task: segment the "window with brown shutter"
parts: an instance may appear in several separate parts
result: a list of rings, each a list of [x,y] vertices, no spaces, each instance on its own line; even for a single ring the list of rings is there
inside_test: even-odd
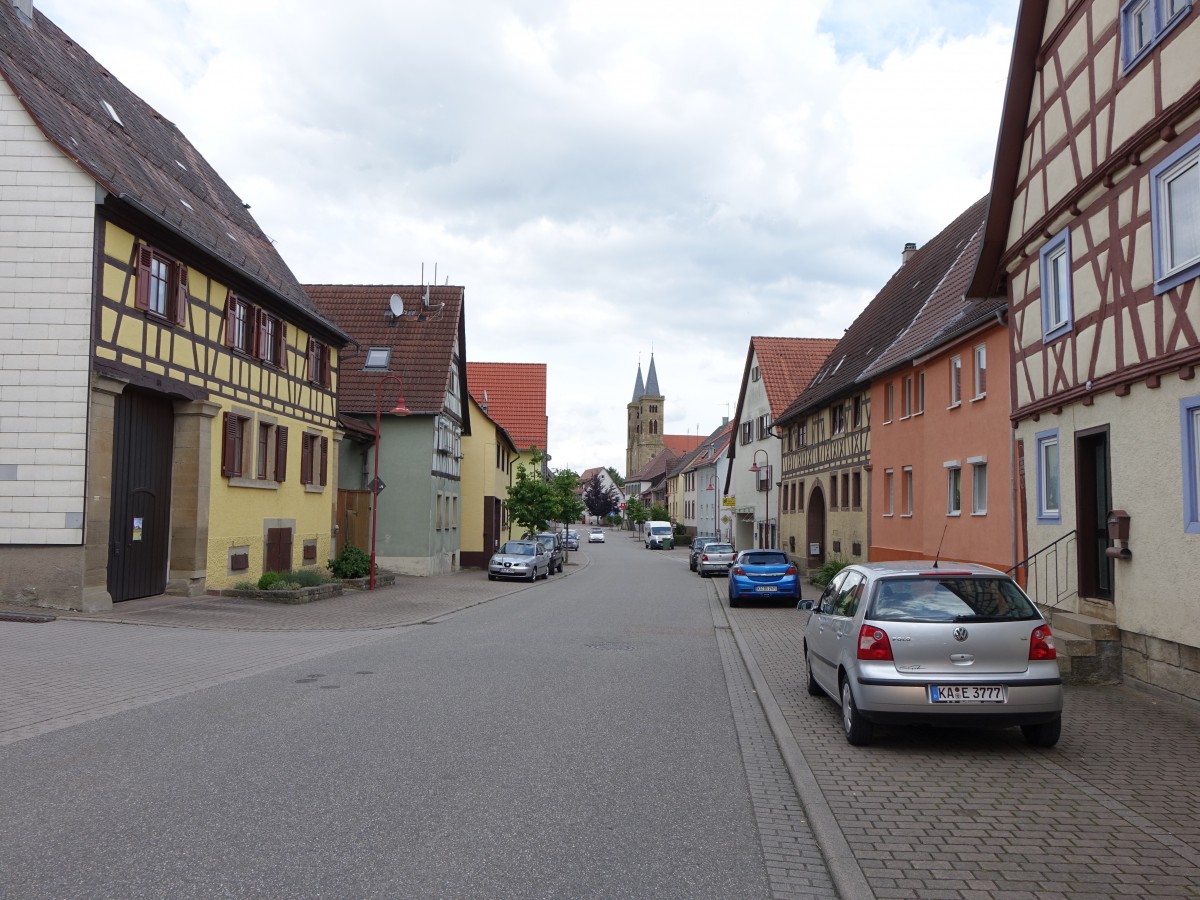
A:
[[[136,285],[134,296],[135,308],[178,324],[187,324],[188,292],[187,267],[160,253],[148,244],[142,243],[138,245],[135,267]]]
[[[254,308],[231,291],[227,295],[225,313],[225,345],[233,349],[250,355],[255,348],[256,318]]]
[[[328,438],[321,435],[320,440],[321,466],[320,469],[320,486],[327,486],[329,457],[328,448]]]
[[[176,324],[186,325],[188,320],[189,301],[188,266],[179,263],[176,267],[176,291],[174,317]]]
[[[304,485],[308,485],[312,483],[312,458],[313,444],[310,435],[302,435],[301,446],[301,463],[300,482]]]
[[[330,378],[330,359],[329,349],[326,345],[310,336],[308,345],[307,360],[307,378],[309,382],[324,387],[329,387],[331,383]]]
[[[223,433],[221,467],[222,475],[226,477],[236,477],[243,475],[243,463],[245,432],[246,423],[251,420],[239,416],[235,413],[223,413]]]
[[[288,428],[285,426],[279,426],[277,430],[275,468],[275,481],[281,483],[286,480],[287,446],[288,442]]]

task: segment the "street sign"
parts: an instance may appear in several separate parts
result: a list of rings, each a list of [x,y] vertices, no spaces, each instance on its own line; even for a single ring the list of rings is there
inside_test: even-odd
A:
[[[382,479],[376,477],[368,486],[369,490],[371,490],[373,494],[377,496],[386,486]]]

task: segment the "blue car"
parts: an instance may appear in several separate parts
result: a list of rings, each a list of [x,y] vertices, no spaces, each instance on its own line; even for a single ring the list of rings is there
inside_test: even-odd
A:
[[[747,550],[740,553],[729,571],[728,586],[729,606],[737,607],[744,598],[751,597],[766,599],[785,599],[793,603],[798,602],[801,596],[798,570],[785,553],[775,550]]]

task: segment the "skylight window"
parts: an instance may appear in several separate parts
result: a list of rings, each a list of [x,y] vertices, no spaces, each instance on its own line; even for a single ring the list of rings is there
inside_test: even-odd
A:
[[[181,170],[186,171],[187,171],[187,167],[181,162],[177,160],[176,159],[175,163]]]
[[[181,204],[189,210],[193,210],[193,208],[189,202],[181,198],[180,200]]]
[[[388,368],[390,361],[390,356],[392,351],[390,347],[373,347],[368,349],[364,363],[364,369],[371,370],[384,370]]]
[[[122,121],[114,107],[106,100],[101,100],[103,105],[108,114],[114,122],[123,128],[124,126]]]

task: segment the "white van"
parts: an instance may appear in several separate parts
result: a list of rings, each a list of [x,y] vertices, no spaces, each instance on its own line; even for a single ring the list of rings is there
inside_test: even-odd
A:
[[[673,528],[670,522],[664,521],[647,521],[645,535],[645,549],[673,549]]]

